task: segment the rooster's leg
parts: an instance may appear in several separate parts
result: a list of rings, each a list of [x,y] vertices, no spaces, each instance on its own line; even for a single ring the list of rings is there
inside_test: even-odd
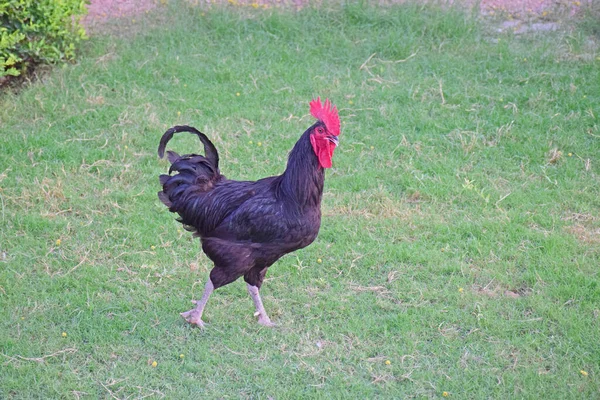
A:
[[[258,316],[258,323],[262,325],[270,327],[276,325],[272,323],[265,310],[260,296],[258,287],[248,284],[247,285],[248,291],[252,298],[254,302],[256,310],[255,316]]]
[[[205,286],[205,289],[201,300],[197,301],[193,300],[192,302],[197,305],[194,309],[184,312],[180,314],[187,322],[193,325],[203,328],[205,325],[201,318],[206,304],[210,296],[214,289],[214,286],[211,280],[209,279]]]

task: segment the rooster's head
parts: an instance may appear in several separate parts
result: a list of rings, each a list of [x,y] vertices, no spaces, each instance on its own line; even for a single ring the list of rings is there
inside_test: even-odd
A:
[[[340,133],[340,123],[337,108],[330,103],[328,98],[322,106],[320,97],[310,102],[310,111],[312,116],[319,120],[313,127],[310,137],[311,144],[322,168],[330,168],[332,165],[332,157],[335,149],[338,144],[338,139],[337,137]]]

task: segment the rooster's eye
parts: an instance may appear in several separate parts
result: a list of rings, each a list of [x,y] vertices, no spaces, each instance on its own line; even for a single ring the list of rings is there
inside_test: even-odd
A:
[[[317,133],[322,134],[324,134],[324,129],[322,127],[318,127],[317,129]]]

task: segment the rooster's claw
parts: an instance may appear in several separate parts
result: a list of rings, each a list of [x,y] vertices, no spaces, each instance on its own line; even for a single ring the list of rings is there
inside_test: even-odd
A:
[[[266,327],[273,327],[277,326],[275,323],[271,322],[270,318],[268,316],[261,314],[259,314],[258,323]]]
[[[195,325],[200,328],[203,329],[205,328],[207,324],[201,319],[201,314],[197,309],[193,309],[188,311],[180,313],[180,314],[189,324],[194,325]]]

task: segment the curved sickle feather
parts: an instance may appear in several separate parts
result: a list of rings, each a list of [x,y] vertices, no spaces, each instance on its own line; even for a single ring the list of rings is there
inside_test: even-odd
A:
[[[165,150],[167,144],[172,138],[175,133],[184,132],[189,132],[198,136],[204,147],[205,156],[218,171],[218,166],[219,158],[217,149],[204,133],[191,126],[184,125],[182,126],[175,126],[166,131],[161,138],[158,150],[158,156],[163,159]]]

